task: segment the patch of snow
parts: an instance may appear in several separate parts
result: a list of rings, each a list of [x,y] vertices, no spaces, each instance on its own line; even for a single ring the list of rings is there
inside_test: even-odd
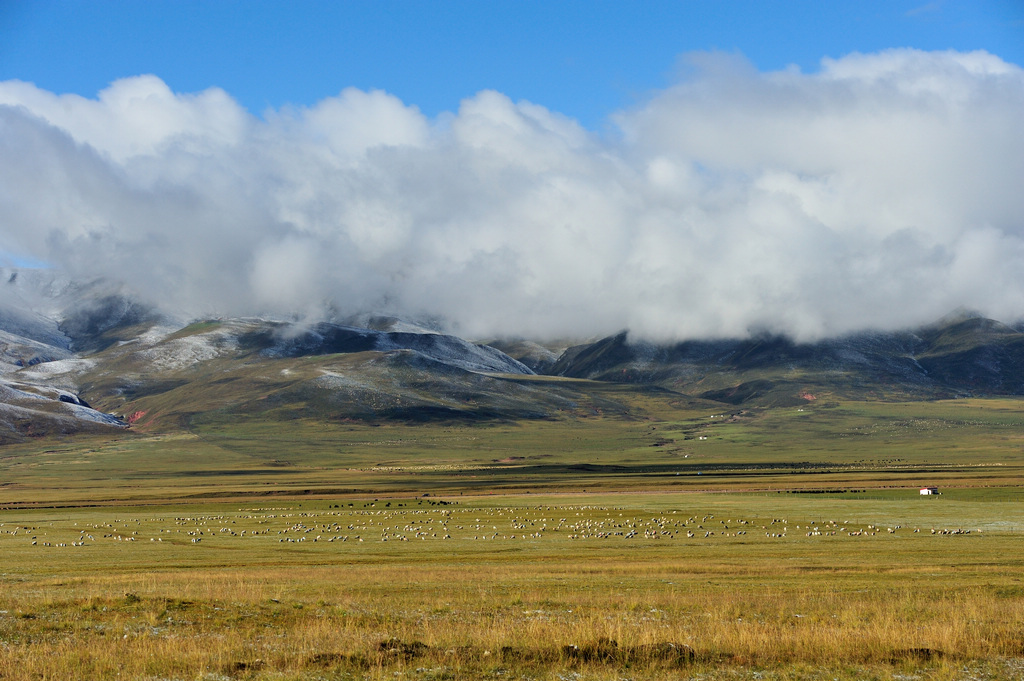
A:
[[[18,400],[35,400],[52,401],[56,398],[49,398],[35,392],[32,392],[21,389],[25,386],[4,382],[0,384],[0,401],[7,402]]]
[[[36,304],[24,299],[15,292],[7,291],[6,300],[0,301],[0,329],[11,334],[38,342],[45,345],[67,350],[70,346],[70,339],[61,331],[55,318],[42,313]]]
[[[399,320],[395,320],[388,325],[387,331],[401,333],[413,333],[433,335],[437,335],[441,333],[435,329],[427,328],[411,323]]]
[[[371,384],[339,373],[327,370],[320,370],[321,376],[315,379],[314,383],[318,386],[333,390],[344,389],[362,389],[367,390],[375,388]]]
[[[117,417],[94,409],[77,404],[63,403],[66,411],[70,411],[71,415],[80,420],[94,422],[116,427],[127,427],[127,424]]]
[[[103,424],[118,427],[126,427],[126,424],[116,417],[77,403],[79,398],[69,391],[43,386],[0,382],[0,413],[11,415],[21,418],[44,419],[71,419]]]
[[[237,346],[236,340],[228,333],[217,331],[208,333],[191,335],[166,341],[135,353],[135,356],[151,364],[153,368],[159,371],[171,371],[189,368],[201,362],[213,359],[228,351],[234,350]]]
[[[144,345],[155,345],[180,329],[180,327],[167,325],[158,325],[153,326],[138,337],[137,340]]]
[[[64,403],[77,403],[81,400],[75,393],[65,389],[48,385],[31,384],[20,382],[5,382],[2,387],[6,389],[6,394],[0,390],[0,399],[16,400],[21,399],[40,399]]]
[[[350,316],[339,322],[345,326],[360,328],[380,332],[422,334],[434,335],[443,333],[437,320],[412,320],[382,315],[365,313]]]
[[[401,350],[411,350],[427,358],[458,368],[477,373],[533,374],[534,372],[525,365],[496,349],[489,346],[476,345],[457,337],[444,335],[380,334],[375,341],[375,349],[382,352]]]
[[[62,408],[58,411],[54,412],[35,409],[17,404],[11,404],[0,401],[0,415],[22,419],[46,419],[66,422],[83,421],[121,428],[128,427],[125,423],[113,415],[106,414],[83,406],[64,403],[56,403]]]
[[[36,364],[69,357],[73,354],[64,348],[44,343],[31,338],[4,330],[0,330],[0,363],[14,367],[10,369],[6,369],[4,373],[21,368],[27,364]]]
[[[28,408],[19,405],[11,404],[0,401],[0,414],[7,416],[12,416],[18,418],[36,418],[42,415],[42,412]]]
[[[52,377],[72,373],[82,373],[91,369],[96,365],[96,361],[89,359],[70,358],[41,363],[27,368],[20,368],[17,374],[18,378],[30,381],[39,380],[45,380]]]

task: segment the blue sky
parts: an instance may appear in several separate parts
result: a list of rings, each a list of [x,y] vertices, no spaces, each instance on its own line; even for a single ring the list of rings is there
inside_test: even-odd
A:
[[[403,1],[299,2],[219,0],[74,1],[0,0],[0,80],[23,79],[51,92],[93,96],[117,78],[153,73],[177,92],[197,92],[213,86],[222,88],[254,114],[289,104],[309,106],[348,87],[386,90],[431,117],[442,111],[455,111],[460,101],[484,89],[495,89],[515,100],[525,99],[576,119],[589,129],[600,127],[611,112],[635,103],[677,79],[678,56],[689,51],[717,50],[742,54],[763,72],[794,64],[807,73],[818,70],[820,59],[902,46],[928,50],[987,50],[1010,62],[1024,65],[1024,4],[1018,0],[837,0],[819,2],[766,0],[642,2],[505,0],[425,2]]]

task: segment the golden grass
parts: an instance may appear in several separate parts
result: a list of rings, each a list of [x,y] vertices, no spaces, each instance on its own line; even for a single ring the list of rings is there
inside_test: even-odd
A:
[[[906,672],[931,678],[1012,677],[1024,652],[1024,579],[1018,525],[978,533],[978,525],[1022,521],[1013,502],[961,502],[951,509],[925,500],[873,502],[744,495],[617,496],[462,500],[458,506],[383,507],[384,499],[349,509],[318,502],[272,509],[211,506],[174,509],[96,509],[0,514],[3,523],[0,548],[9,559],[0,578],[0,678],[5,679],[395,679],[557,679],[802,678],[889,678]],[[712,536],[600,537],[595,528],[629,524],[639,528],[716,527]],[[849,517],[845,533],[809,537],[805,532],[832,515]],[[326,543],[325,527],[369,527],[358,541]],[[880,529],[897,512],[940,532]],[[25,529],[63,543],[93,533],[86,546],[31,546]],[[968,520],[973,533],[941,534],[951,514]],[[544,518],[550,522],[540,537],[510,538],[522,526],[537,528]],[[421,533],[445,522],[452,539]],[[733,536],[735,530],[742,519],[750,534]],[[194,528],[203,528],[202,542],[192,544]],[[484,525],[495,538],[480,540]],[[114,542],[112,534],[139,540]]]
[[[210,423],[195,434],[75,438],[5,447],[0,459],[0,681],[39,679],[526,679],[559,681],[645,679],[1024,679],[1024,506],[1020,400],[900,404],[845,403],[815,410],[774,410],[731,417],[644,396],[632,398],[630,416],[448,427],[307,422]],[[916,487],[940,484],[941,497],[919,497]]]
[[[958,667],[966,661],[1021,656],[1022,603],[981,588],[941,590],[913,588],[819,592],[816,588],[784,589],[703,588],[695,583],[626,594],[606,581],[581,578],[579,584],[554,586],[547,574],[523,576],[507,567],[462,570],[394,567],[349,569],[327,568],[255,574],[233,570],[85,581],[67,588],[44,584],[31,596],[5,605],[0,673],[4,679],[57,678],[80,678],[194,678],[210,670],[247,679],[320,670],[364,674],[423,668],[443,668],[470,678],[502,668],[524,673],[571,669],[612,670],[658,678],[726,666],[748,668],[919,665]],[[585,649],[605,639],[616,642],[607,658],[581,659],[566,652],[567,645]],[[681,643],[693,649],[694,659],[664,655],[655,644]]]

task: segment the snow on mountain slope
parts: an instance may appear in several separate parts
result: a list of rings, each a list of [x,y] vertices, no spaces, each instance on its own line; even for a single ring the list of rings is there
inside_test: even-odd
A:
[[[234,345],[229,342],[218,342],[219,339],[210,335],[198,335],[184,338],[173,339],[154,347],[140,352],[139,356],[149,361],[154,369],[160,371],[172,371],[188,368],[202,362],[216,358],[226,350],[233,349]]]
[[[81,421],[89,421],[103,425],[119,428],[127,428],[128,424],[118,417],[78,404],[65,404],[64,407],[73,417]]]
[[[412,320],[371,313],[328,321],[251,318],[209,319],[187,323],[137,300],[115,282],[74,283],[46,270],[18,271],[0,268],[0,379],[6,387],[0,398],[10,414],[47,413],[80,422],[107,423],[110,417],[79,403],[78,394],[107,410],[126,414],[145,409],[198,413],[266,395],[289,396],[295,404],[323,405],[324,413],[347,413],[346,399],[372,415],[375,409],[447,409],[452,413],[529,413],[531,402],[545,405],[540,411],[564,408],[540,393],[554,389],[540,381],[527,390],[506,375],[550,374],[612,382],[655,385],[703,398],[734,403],[776,405],[804,402],[806,394],[918,399],[962,395],[1024,394],[1024,332],[968,313],[914,331],[858,333],[808,344],[770,335],[657,344],[630,338],[627,332],[571,347],[568,342],[543,344],[525,339],[478,344],[444,332],[445,325],[437,320]]]
[[[37,343],[46,346],[66,350],[70,349],[70,339],[61,332],[56,319],[32,311],[5,306],[0,306],[0,329],[8,335]]]
[[[351,316],[338,321],[339,325],[383,332],[415,333],[422,334],[443,334],[442,326],[437,320],[412,320],[383,315],[362,314]]]
[[[476,345],[457,337],[437,334],[386,333],[378,336],[375,346],[378,351],[411,350],[442,363],[469,371],[483,373],[529,374],[535,373],[525,365],[492,347]]]
[[[79,377],[83,374],[96,366],[96,361],[71,357],[69,358],[40,363],[18,370],[9,377],[25,383],[49,386],[76,393],[79,389]]]
[[[168,372],[186,369],[228,353],[233,353],[238,349],[237,330],[229,326],[219,326],[209,331],[176,336],[178,329],[162,326],[155,327],[138,339],[139,349],[122,346],[129,350],[134,360],[149,365],[150,370],[160,372]]]
[[[293,357],[342,353],[412,351],[443,364],[473,372],[494,373],[534,374],[528,367],[492,347],[477,345],[458,337],[436,333],[385,332],[328,323],[305,325],[278,323],[268,323],[265,327],[242,337],[240,342],[244,345],[261,348],[261,354],[268,357]]]
[[[28,366],[33,366],[43,363],[66,359],[72,356],[71,352],[65,348],[52,345],[21,335],[0,330],[0,375],[6,374]]]
[[[98,411],[81,402],[77,396],[67,391],[39,386],[3,381],[0,385],[0,443],[19,441],[26,435],[38,435],[56,432],[67,433],[93,429],[97,426],[124,428],[128,426],[115,416]]]

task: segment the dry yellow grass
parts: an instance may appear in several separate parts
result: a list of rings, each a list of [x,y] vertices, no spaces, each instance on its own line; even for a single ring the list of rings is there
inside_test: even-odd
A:
[[[34,679],[473,679],[888,678],[901,673],[936,679],[1019,677],[1024,648],[1024,577],[1019,512],[1013,502],[852,501],[749,495],[617,496],[462,500],[458,506],[383,507],[385,500],[349,509],[318,502],[260,511],[224,505],[175,509],[84,509],[2,513],[0,547],[6,559],[0,581],[0,677],[6,681]],[[812,534],[832,516],[849,520],[844,532]],[[898,516],[927,528],[919,533],[904,525],[890,533],[883,524]],[[627,525],[675,533],[627,538]],[[325,529],[338,526],[350,541],[328,543]],[[941,533],[956,518],[966,522],[960,534]],[[535,529],[546,521],[549,529],[524,538],[521,527]],[[681,526],[716,532],[687,538]],[[79,537],[92,535],[85,546],[70,546]],[[437,532],[444,522],[451,540]],[[44,530],[51,546],[39,545]]]

